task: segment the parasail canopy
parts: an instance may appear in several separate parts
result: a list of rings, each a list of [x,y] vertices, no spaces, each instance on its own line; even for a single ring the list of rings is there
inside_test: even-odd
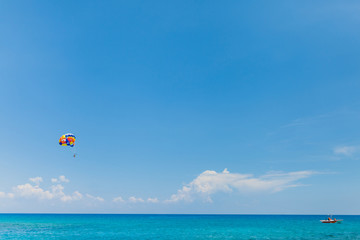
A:
[[[59,145],[66,146],[74,147],[75,142],[76,138],[72,133],[68,133],[63,135],[62,135],[59,140]]]

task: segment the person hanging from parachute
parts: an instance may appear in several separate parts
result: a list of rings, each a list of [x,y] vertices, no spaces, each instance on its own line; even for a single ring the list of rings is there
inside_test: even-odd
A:
[[[63,135],[62,135],[59,140],[59,145],[63,146],[67,146],[74,147],[76,139],[75,135],[71,134],[73,133],[68,133]],[[76,157],[76,153],[75,152],[73,156],[74,158]]]

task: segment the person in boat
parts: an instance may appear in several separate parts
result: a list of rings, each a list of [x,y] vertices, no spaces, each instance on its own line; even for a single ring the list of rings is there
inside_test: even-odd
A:
[[[328,220],[331,221],[331,219],[332,218],[328,217]]]

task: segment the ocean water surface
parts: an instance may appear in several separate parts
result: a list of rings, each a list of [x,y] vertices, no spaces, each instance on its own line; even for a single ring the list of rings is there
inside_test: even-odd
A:
[[[205,239],[360,239],[360,216],[335,216],[339,219],[345,219],[342,224],[322,224],[319,220],[328,216],[304,215],[135,215],[113,214],[0,214],[0,239],[75,239],[79,240],[84,239]]]

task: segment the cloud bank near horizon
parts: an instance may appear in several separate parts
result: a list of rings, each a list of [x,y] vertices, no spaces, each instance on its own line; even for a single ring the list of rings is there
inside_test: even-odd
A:
[[[261,176],[256,177],[251,174],[231,173],[225,168],[222,172],[207,170],[203,172],[190,182],[186,184],[168,199],[161,201],[156,197],[147,197],[147,198],[132,196],[125,198],[119,195],[113,198],[111,202],[114,204],[149,204],[166,203],[191,202],[198,200],[213,202],[212,197],[216,194],[236,192],[243,193],[265,193],[269,194],[304,185],[298,181],[302,179],[308,178],[318,173],[314,171],[278,172],[271,172]],[[44,182],[43,177],[38,177],[29,178],[29,182],[24,184],[20,184],[12,188],[12,192],[0,192],[0,199],[34,199],[40,201],[59,201],[65,203],[70,203],[76,201],[90,201],[94,203],[103,203],[107,201],[101,196],[95,196],[88,193],[82,193],[77,190],[71,193],[66,193],[64,185],[71,181],[63,175],[56,178],[51,178],[51,185],[47,188],[39,186]]]

